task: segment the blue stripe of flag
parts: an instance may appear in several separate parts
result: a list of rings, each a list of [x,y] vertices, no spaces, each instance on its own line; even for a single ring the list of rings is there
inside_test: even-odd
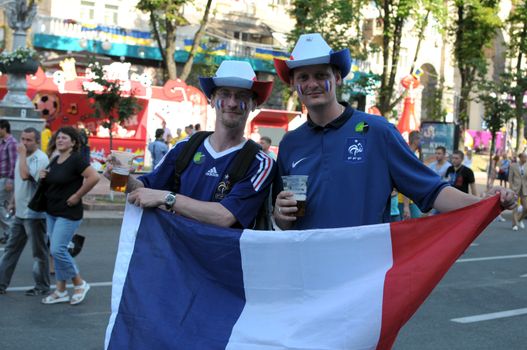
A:
[[[223,349],[227,344],[233,328],[245,305],[245,298],[239,241],[242,231],[201,224],[160,210],[145,210],[138,231],[117,315],[109,343],[108,349]]]

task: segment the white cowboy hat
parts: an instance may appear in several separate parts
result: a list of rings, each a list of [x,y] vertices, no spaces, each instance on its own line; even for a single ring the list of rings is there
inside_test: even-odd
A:
[[[222,62],[214,77],[199,77],[200,86],[207,97],[210,99],[213,92],[217,87],[233,87],[247,89],[253,91],[256,95],[256,99],[257,105],[260,105],[268,99],[271,93],[273,82],[271,81],[256,81],[256,75],[250,64],[244,61],[231,61],[227,60]]]
[[[304,34],[300,36],[297,42],[289,60],[274,59],[274,63],[277,73],[281,80],[288,84],[290,83],[290,70],[298,67],[322,64],[330,64],[336,66],[340,71],[342,79],[348,74],[351,68],[351,56],[348,48],[338,51],[333,51],[319,33],[312,33],[310,34]]]

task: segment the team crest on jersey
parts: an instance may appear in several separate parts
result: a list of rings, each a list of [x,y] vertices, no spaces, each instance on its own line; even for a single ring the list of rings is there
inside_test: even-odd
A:
[[[197,152],[194,154],[193,161],[196,164],[200,164],[204,162],[205,156],[202,152]]]
[[[358,138],[348,138],[346,144],[346,148],[344,153],[345,155],[344,157],[346,162],[355,163],[359,163],[364,161],[365,157],[366,139],[364,138]]]
[[[229,176],[230,175],[226,174],[223,179],[218,185],[218,186],[214,195],[214,200],[216,201],[220,201],[224,199],[226,195],[230,192],[232,185],[230,181]]]

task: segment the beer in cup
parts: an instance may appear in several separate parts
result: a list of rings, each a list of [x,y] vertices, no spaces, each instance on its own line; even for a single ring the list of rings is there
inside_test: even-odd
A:
[[[126,189],[129,175],[132,164],[134,158],[134,154],[130,152],[112,150],[111,155],[113,166],[111,173],[110,182],[110,186],[111,190],[124,193]]]
[[[298,211],[293,214],[297,217],[303,217],[305,214],[307,194],[307,185],[308,175],[289,175],[287,176],[282,176],[283,188],[285,191],[292,192],[294,198],[297,202]]]

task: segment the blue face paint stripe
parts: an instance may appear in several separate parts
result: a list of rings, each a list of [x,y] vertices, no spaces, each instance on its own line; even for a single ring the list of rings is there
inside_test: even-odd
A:
[[[327,92],[330,92],[331,88],[331,84],[329,80],[325,80],[325,88]]]
[[[297,83],[296,87],[298,95],[301,96],[303,95],[302,89],[299,83],[298,85]]]
[[[247,108],[247,106],[245,102],[244,101],[240,101],[239,107],[240,105],[240,110],[245,111]]]
[[[217,99],[216,102],[216,108],[218,109],[222,109],[224,106],[224,100],[220,99]]]

